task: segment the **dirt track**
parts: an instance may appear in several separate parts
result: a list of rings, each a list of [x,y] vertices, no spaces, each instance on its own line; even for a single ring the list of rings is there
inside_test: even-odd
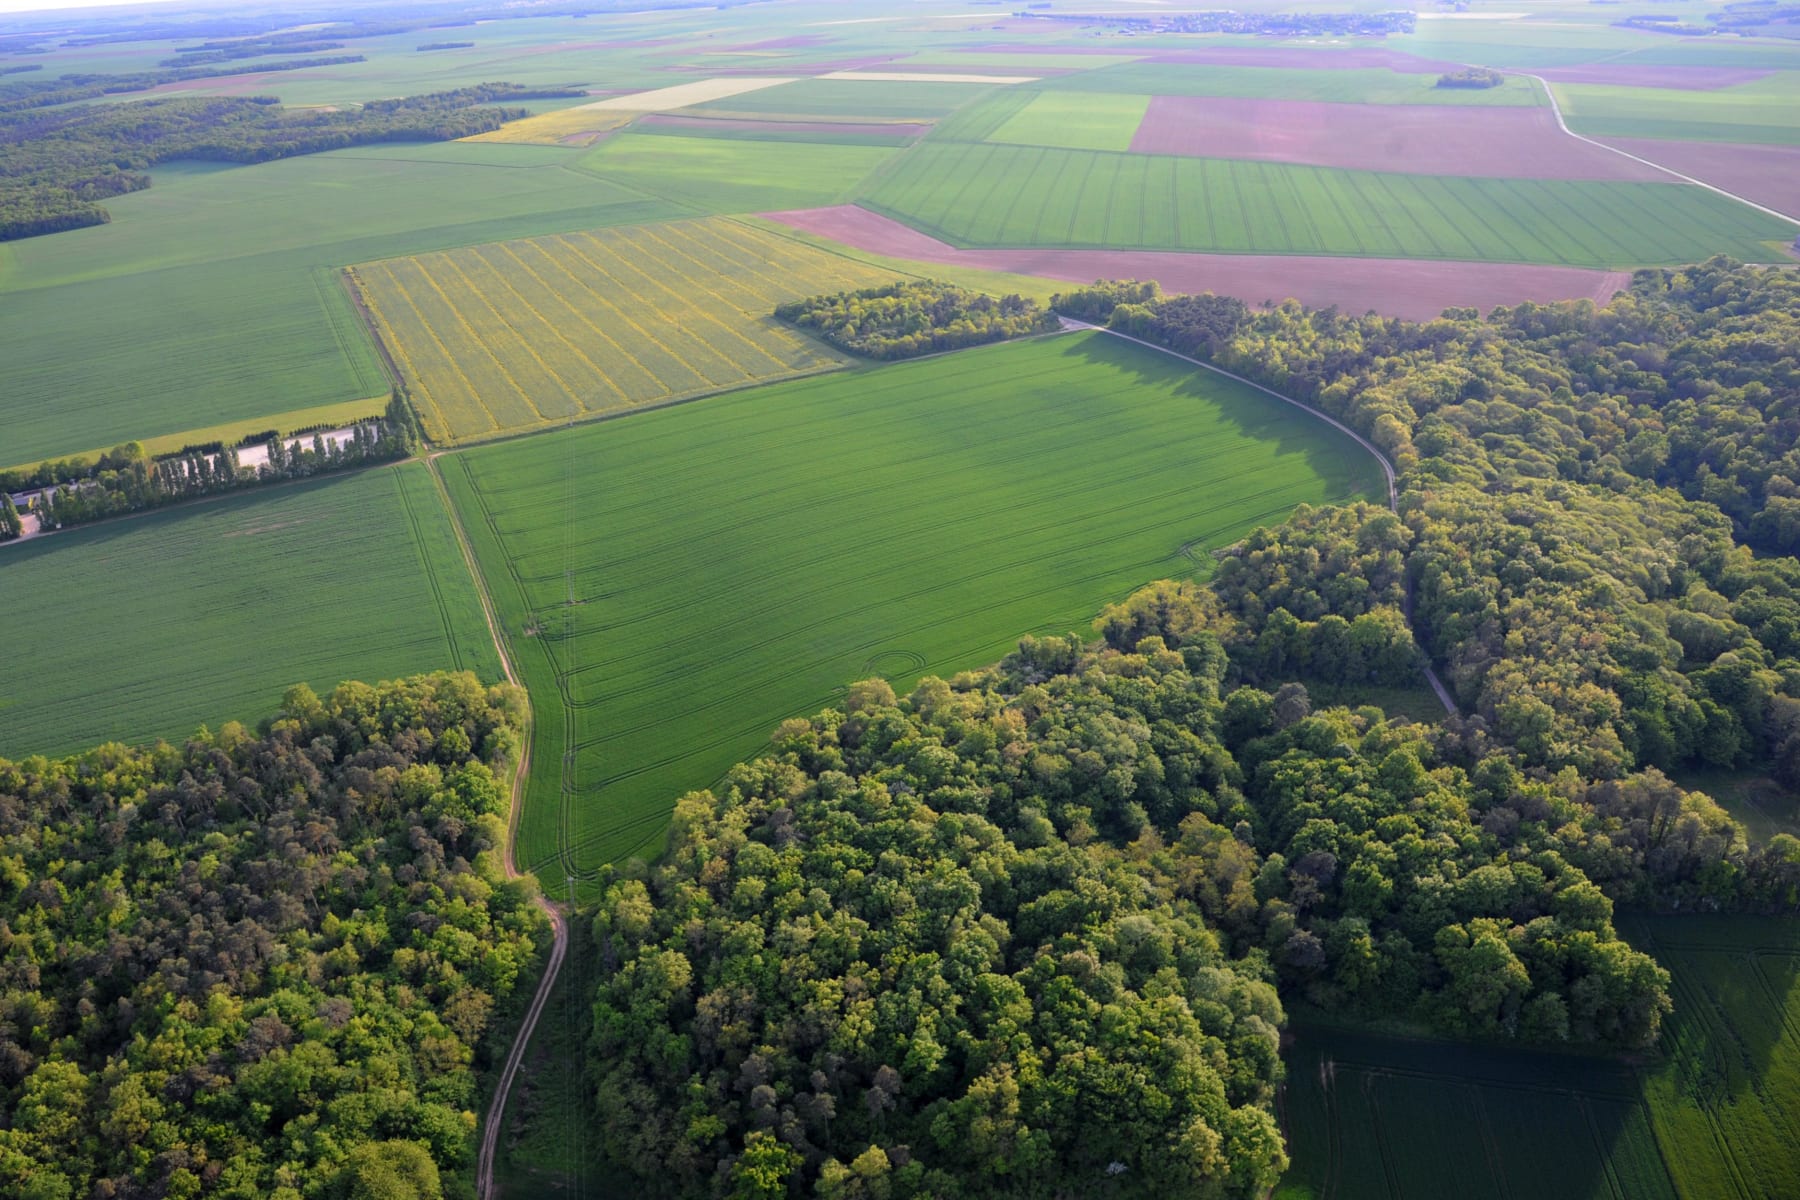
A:
[[[1167,292],[1211,292],[1235,296],[1251,304],[1294,298],[1313,306],[1335,305],[1351,313],[1369,311],[1416,320],[1432,319],[1449,306],[1472,306],[1482,310],[1521,302],[1587,298],[1603,303],[1630,284],[1630,273],[1548,266],[1331,257],[1223,255],[1167,252],[1033,249],[960,250],[885,217],[852,205],[763,214],[765,218],[875,254],[947,265],[985,269],[1083,283],[1102,278],[1156,279]]]
[[[1667,181],[1667,174],[1563,135],[1549,108],[1454,106],[1369,105],[1262,99],[1154,96],[1130,146],[1133,152],[1240,159],[1421,174],[1517,178]]]

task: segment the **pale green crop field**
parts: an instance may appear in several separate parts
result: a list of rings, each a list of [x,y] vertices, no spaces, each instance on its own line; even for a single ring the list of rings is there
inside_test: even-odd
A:
[[[1033,95],[1022,109],[1002,123],[987,139],[993,142],[1122,152],[1128,149],[1149,105],[1149,95],[1080,94],[1049,92]]]
[[[253,720],[274,710],[287,686],[304,681],[322,692],[347,679],[373,681],[440,669],[472,669],[490,682],[500,678],[497,657],[448,516],[424,465],[410,463],[163,510],[0,547],[0,610],[7,612],[6,667],[0,674],[0,755],[61,754],[106,741],[181,739],[203,724]]]
[[[608,422],[444,455],[438,461],[476,551],[534,705],[533,777],[520,826],[519,862],[553,890],[606,862],[657,855],[673,800],[756,752],[779,720],[829,706],[848,682],[879,673],[901,684],[994,661],[1024,632],[1084,630],[1101,606],[1156,578],[1196,573],[1212,549],[1306,504],[1380,494],[1381,476],[1374,460],[1330,427],[1248,389],[1100,333],[1022,342],[755,389]]]
[[[1569,125],[1579,133],[1600,137],[1655,138],[1800,145],[1800,70],[1781,71],[1736,86],[1710,91],[1558,83],[1553,85]]]

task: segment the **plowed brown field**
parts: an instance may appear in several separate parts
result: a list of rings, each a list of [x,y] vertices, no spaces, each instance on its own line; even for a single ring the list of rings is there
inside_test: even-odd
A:
[[[960,250],[889,219],[852,205],[762,214],[771,220],[881,256],[1085,283],[1101,278],[1155,279],[1169,292],[1231,294],[1251,304],[1294,298],[1314,307],[1334,305],[1351,312],[1369,311],[1416,320],[1432,319],[1449,306],[1471,306],[1483,310],[1521,302],[1589,298],[1602,303],[1630,285],[1630,273],[1547,266],[1328,257],[1224,255],[1129,251],[1061,250]]]
[[[1800,216],[1800,146],[1725,143],[1647,139],[1604,139],[1606,143],[1789,215]]]
[[[1239,98],[1154,96],[1130,146],[1134,152],[1254,160],[1419,174],[1522,178],[1667,181],[1667,175],[1561,133],[1550,108],[1380,105]]]

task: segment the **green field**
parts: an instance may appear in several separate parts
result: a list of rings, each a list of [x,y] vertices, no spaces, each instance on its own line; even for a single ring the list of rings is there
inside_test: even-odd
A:
[[[1101,68],[1042,81],[1031,86],[1047,90],[1133,94],[1261,98],[1350,103],[1392,104],[1536,106],[1545,102],[1536,86],[1524,78],[1509,78],[1503,86],[1490,89],[1436,88],[1436,75],[1393,72],[1385,69],[1321,69],[1227,66],[1196,67],[1184,65],[1135,63]]]
[[[555,148],[455,145],[372,147],[239,168],[158,169],[152,189],[107,201],[112,224],[0,245],[0,299],[11,315],[0,327],[0,359],[7,363],[0,413],[7,462],[32,460],[386,393],[388,386],[370,344],[338,282],[338,269],[350,263],[518,237],[684,215],[690,210],[571,169],[578,156]]]
[[[1026,105],[989,135],[990,141],[1025,145],[1060,146],[1074,149],[1127,151],[1151,101],[1147,95],[1049,93],[1034,94]]]
[[[1675,1200],[1639,1095],[1638,1079],[1630,1068],[1608,1060],[1369,1035],[1298,1025],[1294,1044],[1285,1054],[1289,1074],[1282,1107],[1292,1165],[1275,1192],[1276,1200],[1380,1200],[1400,1196],[1552,1200]]]
[[[1671,971],[1675,1007],[1656,1052],[1637,1062],[1395,1038],[1298,1025],[1283,1108],[1293,1166],[1276,1192],[1277,1200],[1437,1195],[1623,1200],[1679,1196],[1687,1200],[1748,1200],[1793,1195],[1800,1162],[1793,1131],[1800,1128],[1800,921],[1790,917],[1627,916],[1619,929]]]
[[[581,158],[581,168],[603,181],[663,197],[692,210],[710,213],[749,213],[838,203],[861,180],[895,152],[891,147],[754,141],[728,137],[660,136],[654,127],[617,133]]]
[[[957,245],[1102,247],[1282,254],[1313,254],[1545,263],[1606,267],[1683,263],[1720,253],[1760,262],[1791,235],[1791,226],[1703,189],[1675,184],[1483,179],[1414,176],[1269,163],[925,141],[874,178],[861,198],[869,206]]]
[[[1084,629],[1100,607],[1144,582],[1195,568],[1184,548],[1220,546],[1297,505],[1380,493],[1377,464],[1330,428],[1232,383],[1196,373],[1168,357],[1096,333],[1020,343],[748,391],[613,422],[450,454],[438,459],[493,593],[535,705],[532,784],[520,827],[519,862],[555,892],[565,873],[659,851],[671,800],[760,748],[777,721],[831,705],[845,683],[876,673],[906,682],[994,661],[1024,632]]]
[[[496,680],[499,666],[473,586],[439,496],[423,465],[407,464],[171,509],[0,548],[0,607],[7,615],[6,669],[0,682],[0,756],[68,753],[99,742],[179,738],[199,726],[271,713],[287,687],[303,680],[322,692],[345,679],[378,680],[431,670],[468,668]]]
[[[1647,1075],[1644,1089],[1652,1122],[1680,1194],[1687,1200],[1734,1200],[1793,1195],[1800,1168],[1800,988],[1800,920],[1715,917],[1625,919],[1619,928],[1635,945],[1655,955],[1673,974],[1675,1014],[1666,1025],[1660,1048],[1667,1060]]]
[[[818,78],[801,80],[693,106],[682,111],[700,116],[730,113],[771,116],[873,120],[923,120],[942,117],[998,85],[986,83],[863,80]],[[927,70],[900,66],[894,70]]]
[[[1557,97],[1571,128],[1588,136],[1674,139],[1800,145],[1800,69],[1775,73],[1755,81],[1713,91],[1668,89],[1582,84],[1554,84]]]

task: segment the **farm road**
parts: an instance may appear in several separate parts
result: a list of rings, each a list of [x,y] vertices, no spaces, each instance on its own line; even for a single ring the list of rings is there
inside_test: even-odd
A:
[[[1567,124],[1553,89],[1548,81],[1540,75],[1520,73],[1533,80],[1544,89],[1556,121],[1562,132],[1572,138],[1601,148],[1611,153],[1654,168],[1685,182],[1705,189],[1800,227],[1800,218],[1764,205],[1649,159],[1574,132]]]
[[[551,996],[567,952],[569,937],[565,916],[558,907],[540,895],[538,902],[552,924],[553,945],[540,982],[510,1049],[485,1117],[478,1151],[476,1189],[479,1200],[491,1200],[495,1195],[493,1174],[499,1136],[511,1090],[539,1020]],[[464,528],[435,463],[442,450],[425,456],[425,463],[448,514],[507,681],[520,687],[520,680],[501,629],[498,614]],[[521,745],[510,789],[510,806],[503,860],[507,877],[518,878],[515,855],[517,829],[530,767],[531,734],[528,728]]]
[[[1395,469],[1385,454],[1353,429],[1329,415],[1235,373],[1137,337],[1063,316],[1063,323],[1070,328],[1093,330],[1157,351],[1245,385],[1294,407],[1311,416],[1330,425],[1351,438],[1372,455],[1383,469],[1387,487],[1387,505],[1397,516],[1397,486]],[[1428,683],[1449,715],[1456,715],[1458,710],[1454,700],[1430,663],[1426,661],[1424,668]],[[1404,616],[1410,629],[1412,625],[1412,603],[1409,589]]]

